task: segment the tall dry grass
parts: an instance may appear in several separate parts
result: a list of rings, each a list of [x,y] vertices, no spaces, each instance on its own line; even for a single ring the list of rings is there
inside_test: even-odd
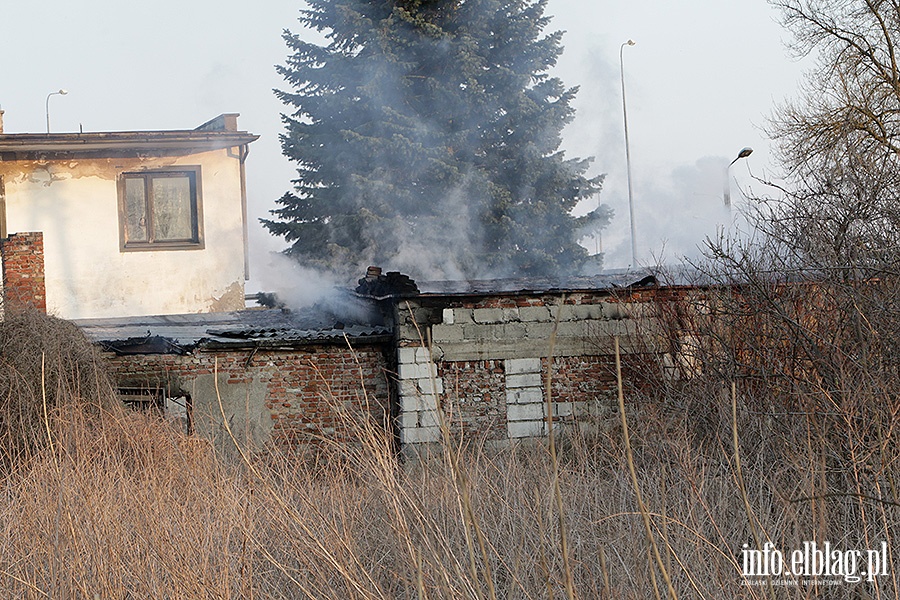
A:
[[[31,598],[601,598],[897,598],[900,594],[895,573],[870,582],[830,586],[822,579],[803,585],[744,586],[740,573],[741,547],[773,542],[780,548],[795,549],[805,540],[829,541],[845,549],[876,548],[882,539],[892,545],[899,525],[897,408],[886,406],[874,381],[844,381],[855,400],[839,414],[792,410],[814,386],[774,404],[765,385],[737,385],[734,394],[712,368],[692,378],[660,378],[657,385],[622,390],[618,422],[591,436],[558,429],[551,448],[547,440],[489,451],[476,440],[446,440],[442,450],[426,460],[400,463],[387,436],[372,423],[357,422],[358,443],[307,456],[223,458],[206,441],[184,435],[153,415],[127,413],[102,397],[84,399],[67,376],[45,350],[43,382],[62,381],[55,388],[71,390],[70,401],[45,401],[42,393],[36,430],[47,438],[16,458],[0,478],[0,596]]]

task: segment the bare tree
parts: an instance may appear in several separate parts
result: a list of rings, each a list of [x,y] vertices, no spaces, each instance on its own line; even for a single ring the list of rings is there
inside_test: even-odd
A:
[[[758,219],[765,230],[786,247],[803,267],[846,268],[857,278],[860,268],[874,272],[898,273],[900,218],[897,201],[900,196],[900,71],[898,67],[897,44],[900,39],[900,3],[896,0],[776,0],[771,3],[782,12],[784,25],[794,34],[796,53],[816,56],[816,67],[808,74],[799,98],[779,108],[771,120],[770,133],[776,141],[788,183],[784,200],[767,206]]]

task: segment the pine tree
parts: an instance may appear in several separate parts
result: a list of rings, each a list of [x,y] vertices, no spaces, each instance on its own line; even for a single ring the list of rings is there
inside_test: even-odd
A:
[[[294,190],[281,197],[273,219],[263,221],[268,230],[292,243],[288,253],[309,264],[355,273],[371,263],[429,278],[543,274],[579,271],[591,257],[576,240],[588,230],[594,231],[607,224],[612,212],[604,205],[581,219],[570,216],[576,203],[599,192],[602,177],[586,178],[589,159],[566,159],[559,150],[561,129],[574,118],[571,102],[576,91],[548,74],[561,52],[561,32],[546,34],[545,0],[310,0],[299,21],[309,29],[323,33],[328,41],[323,46],[286,31],[284,37],[292,53],[279,71],[293,90],[275,92],[294,112],[284,116],[283,152],[299,165]]]

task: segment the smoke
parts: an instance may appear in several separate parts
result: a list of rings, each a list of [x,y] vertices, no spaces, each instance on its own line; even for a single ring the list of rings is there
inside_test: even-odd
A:
[[[261,290],[269,292],[274,290],[279,301],[289,308],[297,308],[312,305],[330,298],[334,296],[336,288],[343,283],[336,278],[334,274],[303,266],[295,260],[281,253],[270,252],[266,261],[254,278]]]
[[[704,157],[689,165],[678,166],[665,176],[642,177],[635,182],[635,223],[639,265],[677,263],[684,259],[696,260],[702,255],[706,240],[730,231],[735,227],[738,214],[735,206],[731,212],[724,204],[724,188],[726,184],[726,169],[730,161],[723,157]],[[737,205],[740,194],[735,184],[730,181],[732,200]]]

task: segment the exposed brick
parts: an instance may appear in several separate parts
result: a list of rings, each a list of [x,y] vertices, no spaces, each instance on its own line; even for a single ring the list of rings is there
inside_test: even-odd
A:
[[[13,234],[0,241],[0,257],[2,257],[2,272],[5,310],[16,311],[31,308],[46,313],[46,297],[44,271],[43,236],[41,232]]]

